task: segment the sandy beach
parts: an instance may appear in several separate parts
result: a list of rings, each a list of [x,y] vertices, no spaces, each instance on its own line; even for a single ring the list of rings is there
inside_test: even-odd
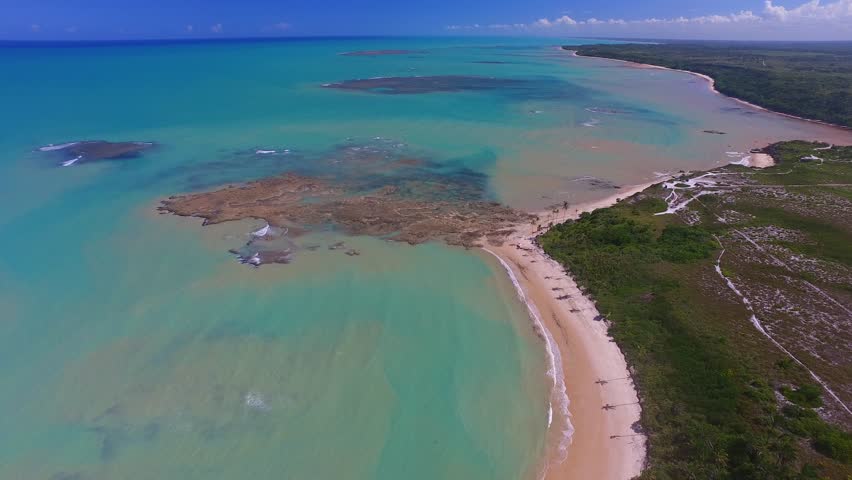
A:
[[[633,429],[640,419],[641,407],[624,356],[608,335],[606,322],[599,320],[599,314],[593,302],[580,292],[572,277],[555,261],[549,258],[533,241],[536,234],[534,225],[523,225],[503,246],[485,248],[487,252],[498,257],[521,289],[519,296],[527,301],[534,326],[545,329],[539,333],[554,358],[552,371],[562,376],[555,379],[551,400],[553,416],[548,435],[548,453],[542,477],[547,480],[588,479],[628,479],[640,474],[645,460],[645,437]],[[578,217],[581,213],[613,205],[618,199],[627,197],[665,179],[661,179],[650,183],[623,188],[615,194],[597,201],[570,206],[567,212],[563,210],[556,214],[549,212],[541,215],[543,225]],[[563,381],[569,402],[567,419],[561,409]],[[565,435],[573,430],[570,440],[565,441]]]

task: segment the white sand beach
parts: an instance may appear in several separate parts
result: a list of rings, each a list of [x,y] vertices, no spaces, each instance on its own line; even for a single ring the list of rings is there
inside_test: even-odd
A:
[[[531,304],[531,312],[547,331],[540,332],[542,337],[551,336],[558,351],[554,351],[569,400],[569,417],[565,418],[559,408],[559,391],[554,391],[552,401],[554,414],[549,434],[549,450],[543,477],[548,480],[585,479],[630,479],[641,472],[645,459],[645,437],[633,429],[639,420],[641,408],[628,366],[619,348],[609,337],[607,322],[601,318],[593,302],[581,293],[569,273],[559,264],[547,256],[535,243],[535,226],[521,225],[516,233],[503,246],[486,248],[488,252],[499,257],[506,268],[511,268],[524,297]],[[621,189],[616,194],[597,201],[571,206],[567,212],[541,214],[542,224],[578,217],[581,213],[609,206],[660,181]],[[559,449],[567,426],[569,421],[574,432],[566,449]]]

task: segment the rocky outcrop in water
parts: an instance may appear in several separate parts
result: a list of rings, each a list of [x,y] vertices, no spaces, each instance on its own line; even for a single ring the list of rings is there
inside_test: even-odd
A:
[[[60,156],[62,166],[66,166],[102,160],[112,160],[133,158],[137,157],[143,152],[156,146],[153,142],[113,142],[98,140],[92,141],[79,141],[41,147],[38,151],[47,152],[54,152]]]
[[[368,194],[354,195],[324,180],[292,174],[287,174],[240,185],[226,187],[215,191],[171,197],[163,201],[159,210],[179,215],[203,218],[205,225],[250,218],[261,218],[274,228],[285,229],[295,225],[305,229],[330,225],[348,234],[367,235],[416,244],[438,239],[452,245],[471,247],[479,244],[482,239],[495,243],[502,243],[502,239],[513,232],[513,226],[523,222],[532,222],[536,217],[494,202],[471,200],[423,200],[404,196],[397,187],[390,185],[378,189]]]

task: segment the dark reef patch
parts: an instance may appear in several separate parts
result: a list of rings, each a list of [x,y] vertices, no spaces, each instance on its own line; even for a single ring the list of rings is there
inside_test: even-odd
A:
[[[84,476],[78,472],[58,472],[50,477],[49,480],[83,480]]]
[[[390,49],[382,49],[380,50],[372,50],[356,51],[341,53],[340,56],[374,56],[397,55],[420,54],[427,53],[420,50],[412,50]]]
[[[325,88],[390,95],[404,95],[438,93],[479,92],[495,92],[517,100],[539,100],[576,98],[591,94],[590,90],[575,84],[553,77],[510,78],[461,75],[437,75],[433,76],[383,77],[364,79],[354,79],[333,83],[323,84]]]
[[[752,109],[735,106],[733,107],[721,107],[719,110],[723,112],[730,113],[735,113],[748,116],[758,115],[761,113]]]
[[[602,190],[619,189],[621,186],[612,181],[591,176],[583,176],[577,177],[570,181],[581,184],[592,190]]]
[[[108,427],[99,426],[90,429],[101,436],[99,448],[99,457],[102,462],[108,462],[114,459],[118,451],[126,440],[125,432],[121,429]]]
[[[58,154],[62,158],[61,165],[66,166],[102,160],[113,160],[135,158],[145,151],[155,146],[154,142],[113,142],[96,140],[94,141],[79,141],[41,147],[37,150],[44,152],[52,152]]]
[[[584,109],[591,113],[596,113],[608,115],[622,115],[624,114],[637,113],[632,111],[625,108],[618,108],[596,107],[588,107]]]
[[[437,76],[387,77],[376,78],[346,80],[341,82],[324,85],[324,87],[345,90],[364,91],[372,93],[389,94],[416,94],[442,92],[484,91],[505,88],[515,88],[523,84],[523,80],[504,79],[489,77],[454,75]]]
[[[293,253],[298,247],[290,238],[299,234],[300,230],[296,229],[291,233],[291,227],[275,227],[268,224],[266,226],[252,233],[249,240],[240,248],[229,250],[229,253],[236,255],[240,263],[253,266],[276,263],[281,264],[289,264],[293,258]]]
[[[323,152],[276,149],[277,154],[259,153],[272,151],[274,149],[243,149],[227,152],[219,159],[202,163],[188,163],[157,174],[151,181],[155,183],[177,183],[177,190],[189,192],[206,190],[231,183],[252,181],[288,173],[324,179],[354,193],[367,193],[391,185],[423,200],[452,198],[473,200],[489,199],[487,170],[496,162],[496,154],[486,150],[470,156],[437,161],[429,152],[415,151],[402,142],[375,136],[371,139],[350,139]]]

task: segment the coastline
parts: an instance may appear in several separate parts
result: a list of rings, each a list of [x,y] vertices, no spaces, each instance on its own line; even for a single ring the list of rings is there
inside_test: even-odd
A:
[[[589,55],[581,55],[575,50],[564,50],[571,53],[572,56],[580,58],[591,58],[624,63],[635,68],[655,69],[671,71],[689,74],[707,80],[709,88],[712,92],[735,101],[741,104],[761,111],[778,115],[788,118],[840,129],[846,131],[852,130],[852,128],[816,119],[808,118],[776,111],[750,102],[743,99],[725,94],[719,91],[715,86],[716,80],[708,75],[688,70],[670,68],[658,65],[641,63],[626,60],[604,57]]]
[[[640,421],[641,408],[629,367],[620,349],[609,337],[607,323],[601,319],[594,303],[581,292],[568,272],[557,262],[546,255],[535,243],[535,237],[545,231],[536,231],[532,225],[519,225],[517,230],[502,246],[482,248],[486,253],[497,257],[515,284],[520,299],[526,303],[536,331],[545,343],[550,359],[550,371],[554,384],[551,393],[551,422],[548,432],[546,456],[538,477],[547,480],[585,479],[620,480],[633,478],[641,473],[646,459],[646,437],[632,428]],[[581,213],[607,207],[666,179],[661,178],[651,182],[624,188],[606,198],[572,206],[569,211],[549,212],[540,216],[543,224],[577,218]],[[616,406],[606,410],[605,405]]]

